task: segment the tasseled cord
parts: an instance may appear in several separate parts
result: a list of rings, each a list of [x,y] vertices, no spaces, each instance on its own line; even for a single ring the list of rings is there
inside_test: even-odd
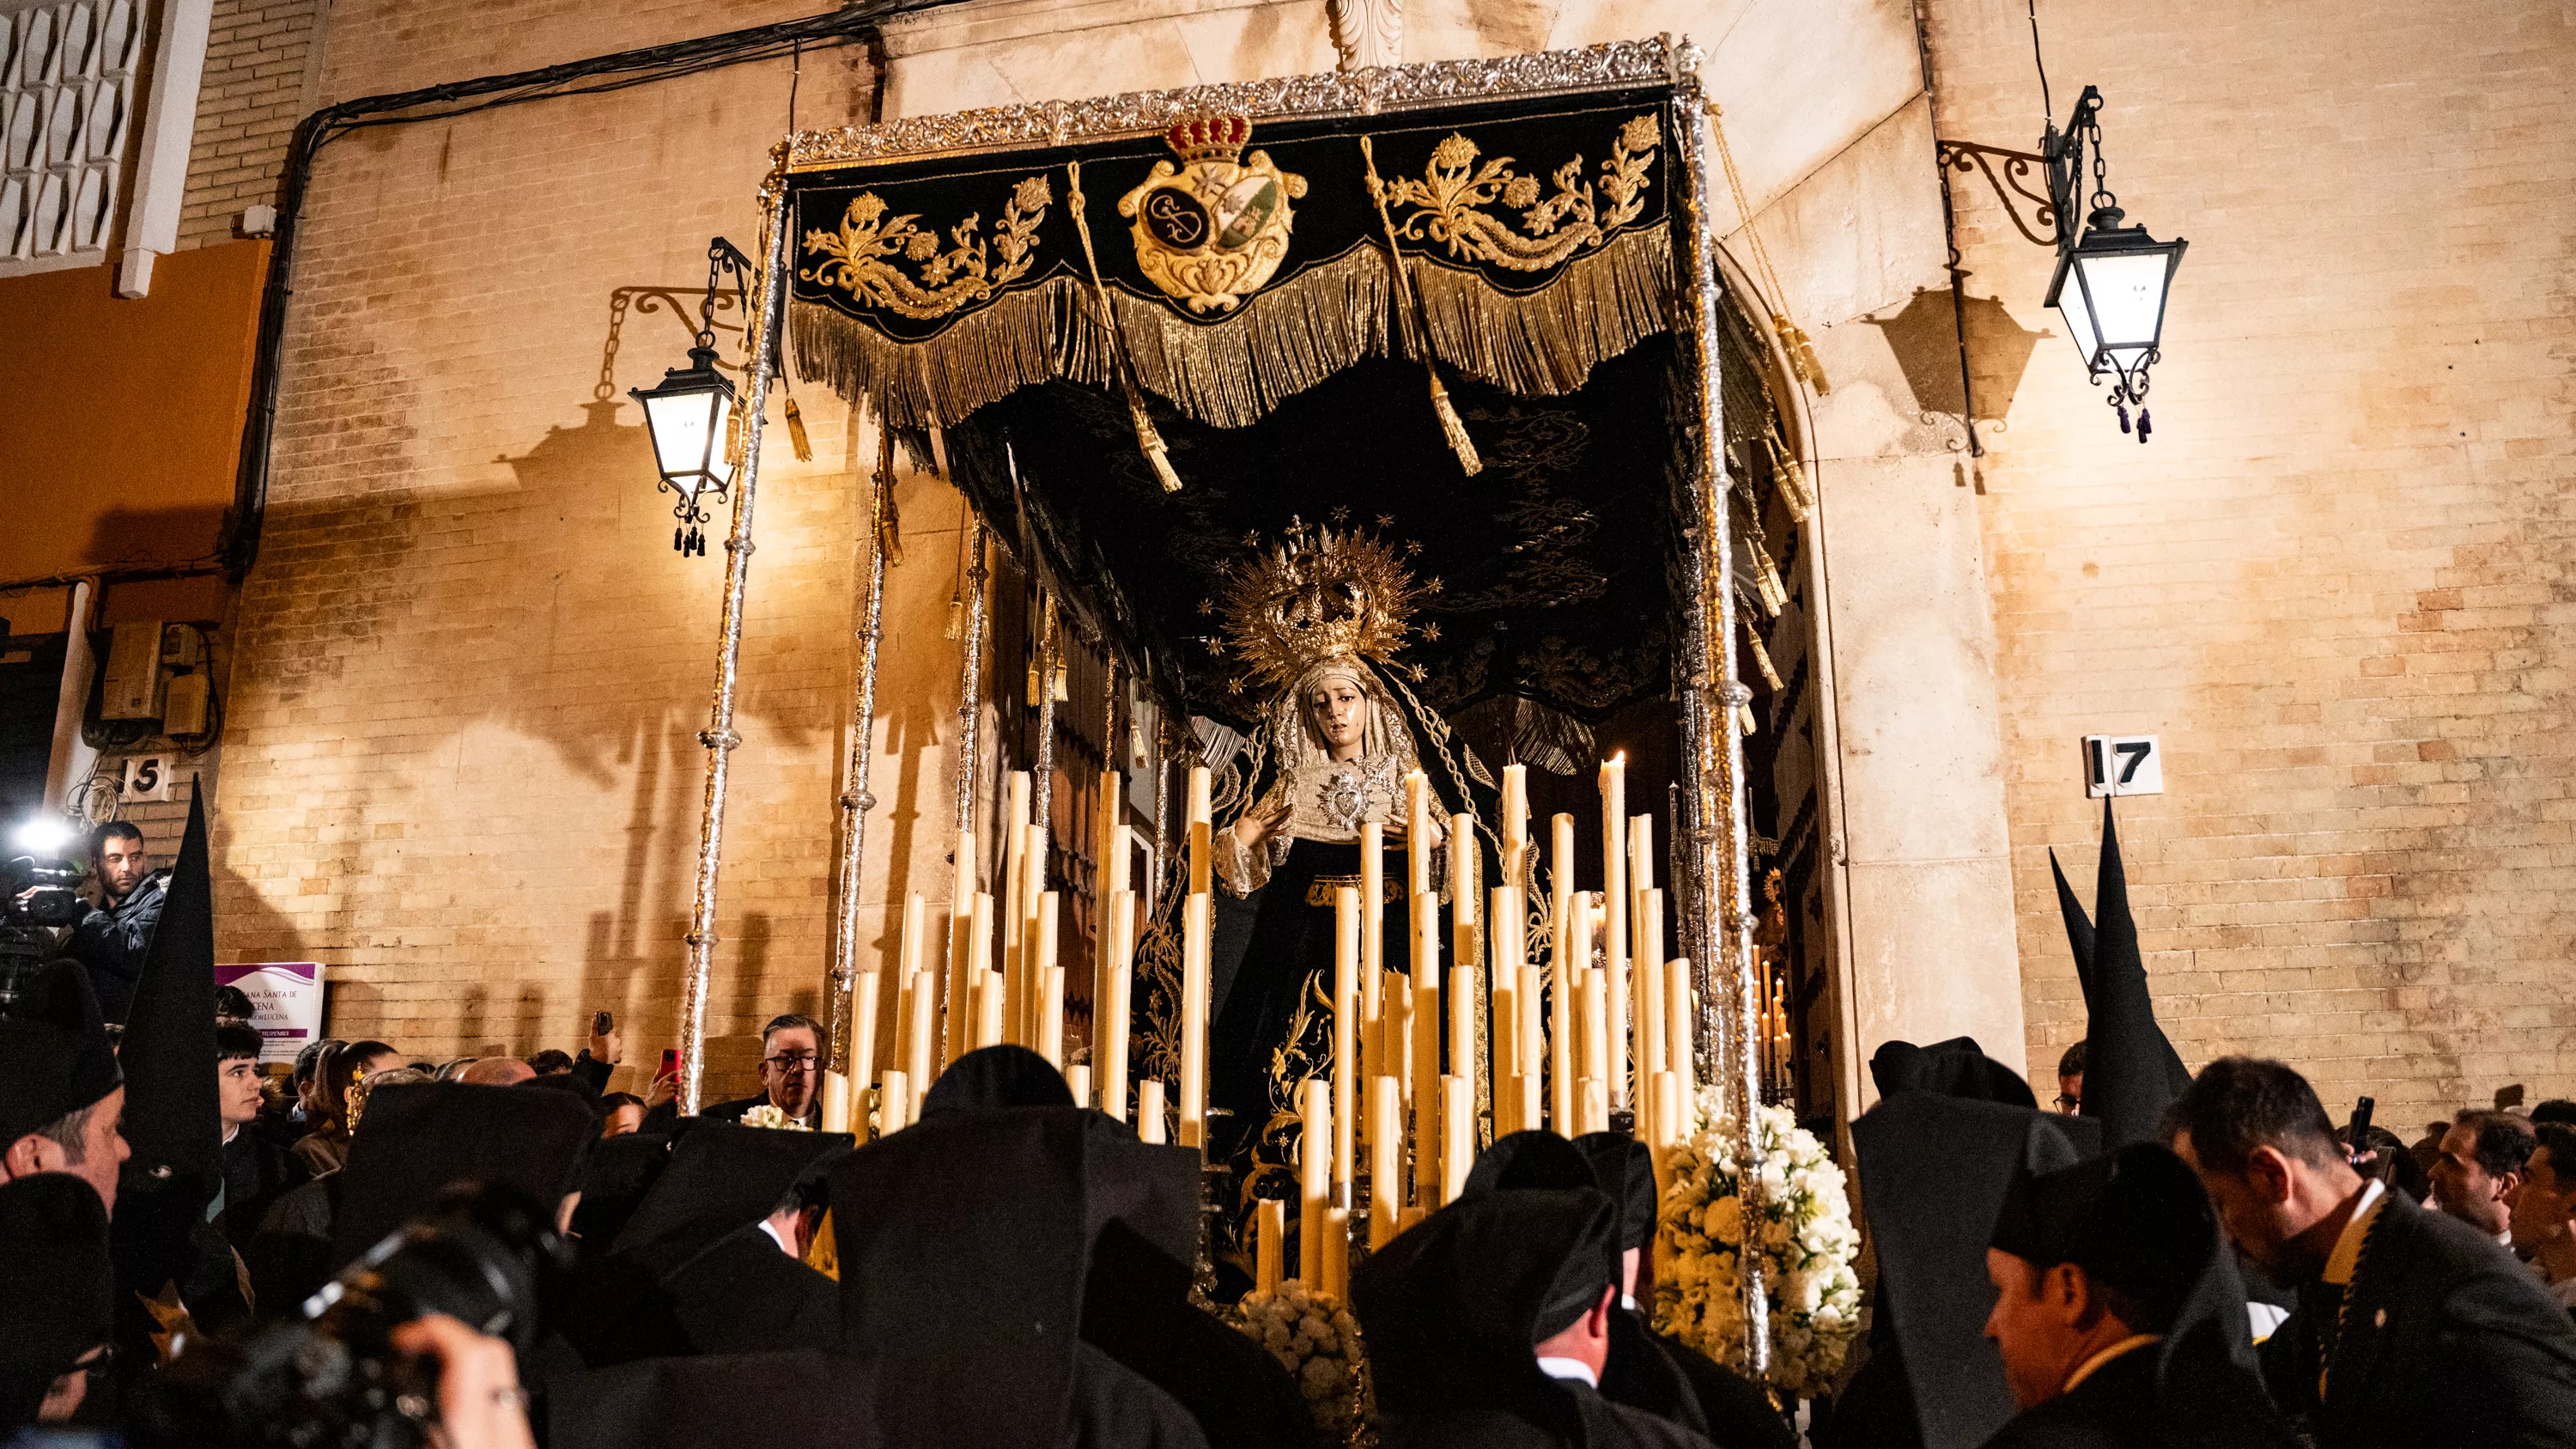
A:
[[[1127,356],[1113,307],[1100,272],[1087,219],[1086,200],[1081,188],[1079,161],[1067,162],[1070,185],[1068,203],[1090,270],[1102,328],[1108,337],[1113,363],[1127,403],[1140,448],[1165,492],[1179,492],[1183,485],[1169,458],[1168,446],[1150,418]]]
[[[1397,283],[1395,307],[1408,352],[1424,361],[1433,409],[1447,441],[1469,477],[1482,471],[1481,457],[1449,397],[1435,361],[1421,336],[1415,313],[1418,302],[1385,200],[1385,187],[1374,168],[1373,147],[1369,136],[1360,136],[1369,189],[1387,235],[1391,269]]]

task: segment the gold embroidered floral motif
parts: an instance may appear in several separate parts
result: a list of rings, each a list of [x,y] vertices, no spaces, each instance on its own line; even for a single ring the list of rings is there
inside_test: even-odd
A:
[[[1496,157],[1478,164],[1479,147],[1462,133],[1454,133],[1436,146],[1422,180],[1402,179],[1384,185],[1382,200],[1389,210],[1412,209],[1396,228],[1401,239],[1443,245],[1451,256],[1525,272],[1545,271],[1596,245],[1642,213],[1650,166],[1661,137],[1656,119],[1650,114],[1632,117],[1621,129],[1597,179],[1587,178],[1580,154],[1552,172],[1553,195],[1546,195],[1538,177],[1513,171],[1514,157]],[[1497,203],[1520,214],[1520,229],[1484,209]]]
[[[872,191],[851,201],[836,232],[816,228],[806,233],[805,251],[825,258],[817,265],[799,270],[803,279],[849,291],[859,302],[917,320],[935,319],[991,297],[997,290],[1027,273],[1033,262],[1037,231],[1053,198],[1051,184],[1043,175],[1020,180],[991,239],[981,235],[981,214],[971,214],[949,231],[950,246],[943,252],[937,232],[917,226],[918,214],[889,215],[890,205]],[[917,279],[902,263],[918,267]]]

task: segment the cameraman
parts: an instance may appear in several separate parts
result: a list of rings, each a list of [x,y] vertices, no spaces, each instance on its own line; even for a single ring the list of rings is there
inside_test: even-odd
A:
[[[85,966],[107,1022],[123,1022],[166,898],[169,869],[151,870],[141,830],[128,821],[110,821],[98,827],[94,840],[95,879],[103,897],[100,908],[91,910],[75,927],[65,949]]]

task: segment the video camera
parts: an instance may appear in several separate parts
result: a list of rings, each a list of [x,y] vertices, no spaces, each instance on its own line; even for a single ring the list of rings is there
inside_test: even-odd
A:
[[[199,1340],[180,1354],[132,1417],[128,1441],[148,1449],[187,1445],[248,1449],[421,1449],[437,1421],[437,1365],[393,1350],[389,1335],[401,1325],[434,1313],[451,1316],[479,1332],[506,1339],[523,1355],[532,1347],[569,1268],[569,1251],[554,1229],[552,1213],[515,1189],[467,1185],[449,1190],[428,1214],[390,1235],[301,1305],[294,1316]]]
[[[0,866],[0,1013],[5,1013],[18,993],[20,980],[36,966],[59,955],[52,928],[76,925],[88,912],[89,906],[75,891],[88,872],[78,862],[21,855]]]

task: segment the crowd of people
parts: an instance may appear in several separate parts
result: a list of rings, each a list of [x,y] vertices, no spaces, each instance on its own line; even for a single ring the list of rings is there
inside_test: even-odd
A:
[[[0,1444],[441,1444],[451,1449],[742,1444],[1304,1446],[1320,1443],[1315,1405],[1271,1350],[1220,1316],[1246,1283],[1223,1261],[1210,1282],[1200,1159],[1077,1104],[1043,1057],[1008,1045],[967,1054],[930,1087],[915,1125],[866,1144],[818,1129],[821,1030],[793,1014],[766,1024],[759,1093],[681,1117],[664,1078],[642,1096],[605,1091],[624,1046],[603,1015],[582,1051],[422,1062],[381,1040],[314,1042],[272,1087],[245,1002],[215,990],[202,849],[182,861],[113,1038],[86,965],[65,959],[25,975],[0,1018]],[[1509,1134],[1480,1156],[1461,1196],[1354,1264],[1348,1303],[1366,1353],[1370,1431],[1381,1445],[1960,1449],[2077,1446],[2548,1446],[2576,1439],[2576,1103],[2457,1115],[2409,1146],[2379,1129],[2352,1141],[2297,1070],[2276,1060],[2228,1056],[2186,1075],[2159,1032],[2127,1032],[2101,959],[2088,1049],[2061,1062],[2055,1112],[1973,1041],[1884,1044],[1870,1063],[1880,1099],[1851,1129],[1875,1272],[1867,1346],[1832,1396],[1798,1407],[1656,1327],[1657,1164],[1625,1134]]]

